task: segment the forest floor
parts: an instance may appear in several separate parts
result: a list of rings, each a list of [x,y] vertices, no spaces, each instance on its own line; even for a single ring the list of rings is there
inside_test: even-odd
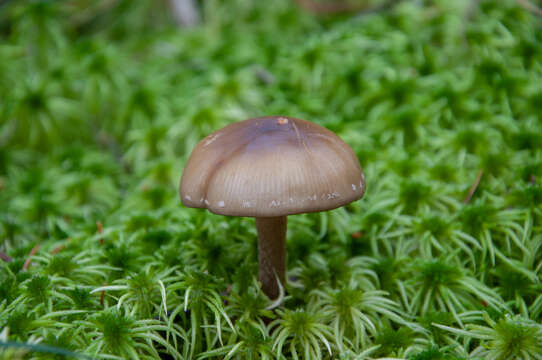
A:
[[[317,16],[289,1],[201,1],[202,24],[189,29],[178,28],[161,1],[37,1],[6,1],[0,8],[0,359],[94,358],[99,359],[438,359],[542,359],[542,19],[524,7],[529,1],[402,1],[378,11]],[[285,115],[311,120],[337,133],[356,152],[367,180],[366,194],[362,200],[329,212],[289,216],[287,239],[288,278],[284,302],[273,310],[257,284],[257,243],[254,219],[222,216],[182,206],[178,194],[181,171],[198,140],[230,123],[264,115]]]

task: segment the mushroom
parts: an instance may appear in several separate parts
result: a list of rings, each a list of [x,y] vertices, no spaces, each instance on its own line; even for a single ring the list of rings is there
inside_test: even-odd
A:
[[[270,116],[251,119],[231,124],[207,136],[197,144],[190,156],[182,175],[180,186],[181,201],[186,207],[205,208],[216,214],[222,215],[255,217],[258,236],[259,281],[265,294],[273,299],[278,297],[280,288],[285,282],[286,262],[285,241],[288,215],[331,210],[360,199],[365,191],[365,179],[358,160],[352,149],[330,130],[305,120],[282,116]]]

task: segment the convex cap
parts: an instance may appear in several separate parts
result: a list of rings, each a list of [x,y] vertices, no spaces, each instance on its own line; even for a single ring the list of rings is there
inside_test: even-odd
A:
[[[271,217],[329,210],[345,205],[362,197],[365,191],[365,179],[358,160],[352,149],[334,133],[323,127],[307,121],[289,117],[272,116],[251,119],[229,125],[209,135],[197,144],[190,157],[183,173],[180,186],[181,201],[188,207],[205,208],[216,214],[235,216]]]

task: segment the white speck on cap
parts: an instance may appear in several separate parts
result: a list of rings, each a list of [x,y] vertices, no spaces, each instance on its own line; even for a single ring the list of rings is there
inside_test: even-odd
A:
[[[216,133],[214,134],[209,136],[205,141],[204,146],[207,146],[213,143],[217,138],[221,136],[221,134],[220,133]]]
[[[327,194],[327,198],[328,200],[330,199],[334,199],[340,197],[340,194],[336,192],[331,193]]]
[[[356,185],[354,184],[352,184],[352,190],[355,191],[356,189]]]
[[[225,207],[225,202],[223,201],[219,201],[218,203],[218,207],[222,208]]]
[[[283,117],[279,117],[277,120],[277,124],[280,125],[284,125],[289,123],[287,122],[289,122],[287,118]]]

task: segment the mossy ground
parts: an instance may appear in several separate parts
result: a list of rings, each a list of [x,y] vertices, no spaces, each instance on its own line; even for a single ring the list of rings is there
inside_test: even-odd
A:
[[[275,358],[336,359],[404,358],[415,359],[540,359],[542,355],[542,20],[512,1],[404,1],[378,12],[319,18],[299,9],[289,1],[202,1],[203,24],[193,29],[178,30],[161,1],[7,1],[0,5],[0,274],[0,355],[5,359],[46,359],[78,355],[102,359],[271,359]],[[308,119],[333,130],[354,148],[367,177],[367,194],[361,201],[328,213],[290,216],[287,243],[289,278],[285,303],[271,311],[256,282],[256,233],[253,219],[224,217],[181,206],[177,192],[181,171],[196,141],[230,122],[267,114],[281,114]]]

